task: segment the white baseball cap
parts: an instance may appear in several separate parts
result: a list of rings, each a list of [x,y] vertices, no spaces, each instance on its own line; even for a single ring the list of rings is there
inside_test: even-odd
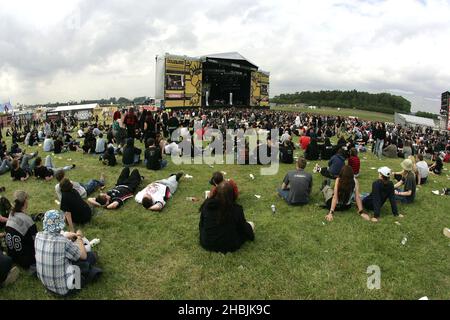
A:
[[[385,177],[389,178],[391,174],[391,169],[385,166],[386,167],[382,167],[378,169],[378,173],[379,173]]]

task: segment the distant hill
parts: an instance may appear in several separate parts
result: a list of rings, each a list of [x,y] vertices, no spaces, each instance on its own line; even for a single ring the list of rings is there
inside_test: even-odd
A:
[[[303,103],[312,105],[336,108],[353,108],[391,114],[397,112],[410,114],[411,108],[411,102],[400,96],[393,95],[388,93],[383,93],[373,94],[366,92],[359,92],[355,90],[351,91],[324,91],[312,92],[310,91],[298,92],[290,94],[281,94],[271,99],[271,102],[279,104],[290,104]]]

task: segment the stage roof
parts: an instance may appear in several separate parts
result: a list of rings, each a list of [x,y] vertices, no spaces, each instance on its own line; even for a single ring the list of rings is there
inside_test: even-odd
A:
[[[247,59],[237,52],[227,52],[225,53],[221,53],[206,55],[199,58],[206,60],[210,59],[214,60],[215,59],[225,60],[242,61],[246,62],[253,67],[257,69],[259,67]]]

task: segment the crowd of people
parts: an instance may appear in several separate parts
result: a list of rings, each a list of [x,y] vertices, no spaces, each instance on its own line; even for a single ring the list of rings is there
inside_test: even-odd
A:
[[[426,184],[430,175],[443,174],[443,162],[450,162],[450,138],[448,133],[440,133],[429,128],[413,128],[390,124],[336,116],[326,116],[280,111],[228,108],[224,109],[165,111],[153,112],[130,109],[114,112],[112,124],[95,122],[88,123],[80,122],[70,116],[54,121],[15,121],[5,134],[12,140],[9,150],[0,130],[0,174],[10,173],[12,181],[25,181],[33,176],[42,181],[56,180],[55,197],[60,209],[32,215],[27,212],[30,197],[25,191],[15,191],[12,204],[4,196],[0,200],[0,223],[4,228],[6,255],[0,249],[0,283],[9,284],[18,276],[17,265],[34,273],[48,291],[58,295],[68,295],[78,288],[67,280],[73,277],[73,265],[81,269],[82,287],[97,279],[103,272],[96,264],[97,256],[83,232],[74,226],[89,224],[97,208],[112,210],[122,208],[127,200],[133,198],[147,210],[162,211],[178,189],[183,172],[172,174],[165,179],[151,182],[139,191],[141,184],[145,179],[139,170],[164,170],[168,164],[167,156],[182,156],[185,151],[179,144],[195,135],[202,139],[209,129],[217,129],[226,137],[230,134],[229,130],[248,129],[268,133],[266,140],[258,140],[256,152],[252,152],[249,141],[244,141],[244,151],[237,148],[240,142],[236,137],[230,151],[224,143],[223,153],[233,152],[245,165],[261,149],[278,153],[280,162],[295,165],[295,169],[286,173],[278,192],[279,196],[290,205],[304,205],[309,204],[313,187],[313,174],[319,174],[324,178],[320,190],[323,195],[327,221],[334,221],[335,213],[346,211],[355,205],[361,219],[376,222],[380,220],[382,206],[389,200],[393,216],[402,217],[397,204],[414,204],[417,186]],[[246,220],[243,207],[238,203],[239,189],[234,179],[225,179],[223,172],[215,172],[210,179],[211,189],[207,198],[200,207],[199,242],[204,249],[223,253],[236,251],[246,242],[255,239],[255,223]],[[59,168],[55,167],[51,154],[41,159],[39,152],[27,153],[26,147],[36,146],[46,153],[81,152],[85,157],[98,156],[100,166],[114,166],[122,164],[123,168],[113,188],[105,192],[105,176],[83,182],[72,181],[68,176],[77,165],[71,163]],[[364,193],[360,186],[361,166],[360,153],[371,152],[378,158],[401,158],[401,171],[395,172],[385,166],[378,167],[378,178],[372,184],[370,192]],[[191,156],[202,155],[209,146],[198,147],[192,142]],[[326,167],[315,166],[310,172],[307,161],[329,161]],[[43,229],[39,231],[35,221],[43,221]],[[294,151],[299,148],[304,154],[296,158]],[[279,133],[277,139],[269,133],[275,129]],[[171,135],[178,129],[180,134],[178,140]],[[137,147],[136,140],[144,144],[144,150]],[[255,163],[261,163],[258,155]],[[336,137],[337,143],[330,142]]]

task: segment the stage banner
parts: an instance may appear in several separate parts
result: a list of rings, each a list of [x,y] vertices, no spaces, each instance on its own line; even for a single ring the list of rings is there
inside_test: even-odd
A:
[[[202,64],[198,59],[186,57],[169,56],[166,57],[165,78],[165,91],[164,89],[165,105],[168,107],[201,107],[202,81]]]
[[[269,74],[264,72],[256,71],[251,72],[251,85],[250,102],[251,106],[260,106],[269,107]]]
[[[186,75],[185,98],[185,107],[201,107],[202,87],[202,65],[200,61],[196,60],[191,60],[188,58],[185,65],[186,69]]]

